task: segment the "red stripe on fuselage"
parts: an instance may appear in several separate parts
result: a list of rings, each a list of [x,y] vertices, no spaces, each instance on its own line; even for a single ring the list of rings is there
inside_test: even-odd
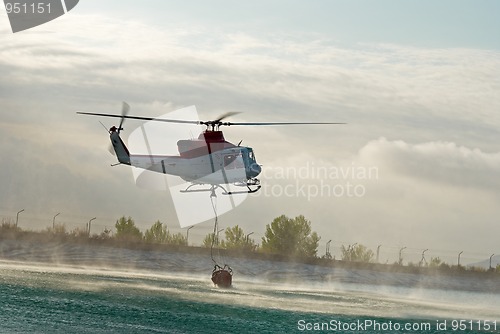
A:
[[[233,144],[225,141],[222,131],[207,131],[202,133],[201,133],[198,139],[188,140],[179,140],[177,143],[180,156],[184,158],[193,158],[200,157],[206,155],[229,148],[237,147]]]

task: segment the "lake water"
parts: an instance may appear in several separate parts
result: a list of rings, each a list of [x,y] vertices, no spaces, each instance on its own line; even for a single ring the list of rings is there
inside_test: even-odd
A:
[[[280,262],[230,258],[218,259],[232,265],[234,272],[232,289],[220,289],[213,286],[210,280],[212,265],[210,256],[204,255],[120,249],[98,246],[48,244],[44,245],[4,241],[0,243],[0,333],[9,333],[278,333],[305,332],[362,333],[500,333],[500,280],[480,280],[468,277],[426,276],[398,273],[383,273],[357,269],[344,269]]]

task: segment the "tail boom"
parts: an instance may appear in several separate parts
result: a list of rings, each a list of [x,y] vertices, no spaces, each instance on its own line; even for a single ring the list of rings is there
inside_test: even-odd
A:
[[[114,150],[118,159],[118,161],[122,164],[130,165],[131,164],[130,159],[130,154],[126,146],[120,137],[118,132],[116,131],[111,131],[110,135],[110,139]]]

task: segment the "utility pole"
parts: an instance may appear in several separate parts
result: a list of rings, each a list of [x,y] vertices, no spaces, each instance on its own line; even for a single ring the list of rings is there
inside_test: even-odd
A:
[[[53,232],[55,232],[55,218],[59,215],[61,214],[59,213],[57,213],[53,218]]]
[[[376,262],[379,263],[379,257],[380,247],[383,245],[378,245],[377,248]]]
[[[246,236],[246,240],[245,238],[247,244],[249,241],[249,236],[255,233],[253,232],[248,233]]]
[[[419,264],[420,267],[424,262],[427,264],[427,261],[425,259],[425,252],[429,250],[427,249],[425,249],[422,253],[422,258]]]
[[[402,247],[399,251],[399,265],[402,265],[403,264],[402,251],[408,247]]]
[[[326,247],[325,258],[330,259],[332,258],[330,251],[330,245],[332,240],[330,240],[326,243]]]
[[[91,226],[91,222],[97,218],[95,217],[91,219],[90,219],[88,223],[88,227],[87,231],[88,237],[90,236]]]
[[[461,255],[463,252],[462,250],[458,255],[458,262],[457,266],[460,267],[460,261]]]
[[[190,229],[194,227],[194,225],[193,225],[189,227],[188,228],[186,232],[186,245],[188,245],[189,231]]]
[[[16,218],[16,222],[15,226],[17,230],[18,225],[19,215],[19,214],[25,211],[23,208],[22,210],[18,211],[20,212],[17,212]]]

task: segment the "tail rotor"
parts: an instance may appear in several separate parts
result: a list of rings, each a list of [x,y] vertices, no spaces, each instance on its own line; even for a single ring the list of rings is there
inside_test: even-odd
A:
[[[121,130],[124,130],[123,125],[126,118],[130,110],[130,107],[128,103],[124,102],[122,102],[122,110],[121,115],[116,115],[117,118],[121,118],[119,125],[119,127],[113,126],[108,129],[100,120],[99,122],[103,127],[110,135],[114,133],[120,134]],[[116,156],[115,150],[112,144],[109,144],[108,149],[111,155]],[[89,113],[81,112],[77,112],[80,114],[87,114]]]
[[[118,129],[117,128],[118,134],[119,134],[122,129],[123,131],[123,127],[122,126],[124,122],[126,117],[128,114],[130,110],[130,106],[126,102],[122,102],[122,108],[121,117],[122,115],[120,122]]]

